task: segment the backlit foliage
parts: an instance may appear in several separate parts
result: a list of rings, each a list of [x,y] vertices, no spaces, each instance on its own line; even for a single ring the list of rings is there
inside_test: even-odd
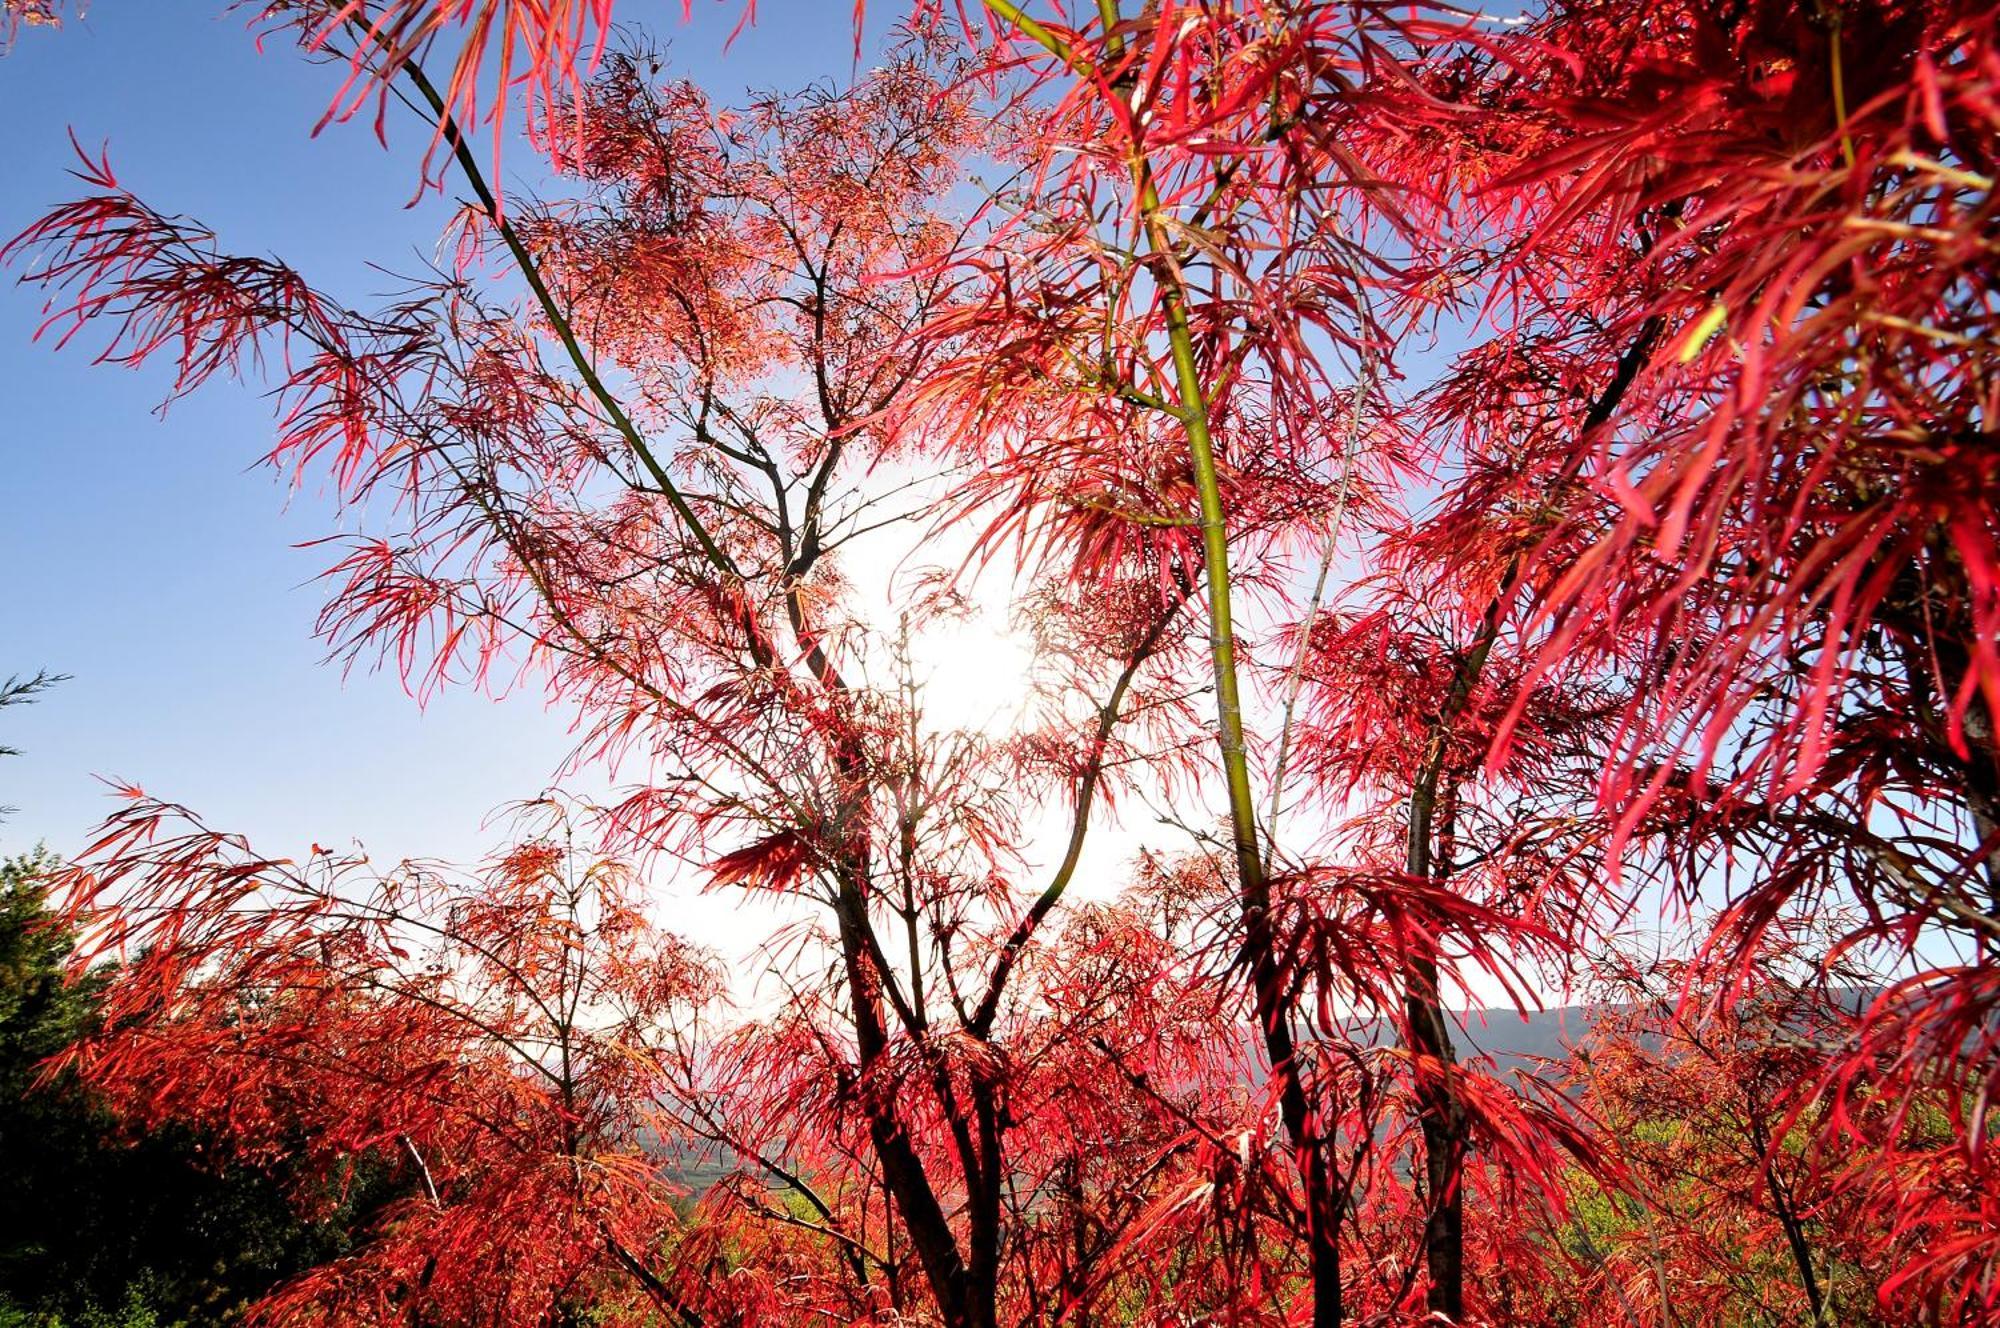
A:
[[[131,196],[102,154],[5,255],[49,296],[47,331],[122,364],[167,359],[179,394],[226,375],[277,388],[279,469],[324,477],[367,532],[335,546],[320,632],[340,657],[393,668],[415,693],[534,680],[581,717],[574,762],[624,781],[609,807],[547,803],[515,846],[473,875],[312,855],[275,861],[137,794],[66,880],[98,955],[129,954],[110,1027],[73,1061],[138,1119],[197,1119],[248,1157],[404,1158],[426,1181],[355,1258],[299,1278],[256,1309],[268,1321],[1076,1324],[1983,1322],[2000,1311],[1990,1096],[2000,1067],[2000,574],[1993,363],[2000,14],[1970,0],[1588,0],[1492,19],[1445,7],[1284,0],[911,4],[878,61],[846,81],[724,108],[613,24],[612,0],[311,0],[261,14],[346,68],[329,119],[408,97],[430,142],[423,178],[465,193],[442,267],[367,310]],[[983,595],[1001,594],[1031,656],[1018,723],[966,729],[938,717],[955,680],[924,661]],[[651,921],[668,889],[737,891],[782,914],[756,998]],[[1616,993],[1573,1056],[1507,1064],[1454,1006],[1531,1007],[1590,974]],[[1094,826],[1137,806],[1173,832],[1124,870],[1085,857]],[[1687,928],[1694,939],[1658,964],[1602,971],[1636,924]],[[540,186],[496,194],[501,149],[533,157]],[[697,1196],[670,1181],[689,1158],[722,1177]]]

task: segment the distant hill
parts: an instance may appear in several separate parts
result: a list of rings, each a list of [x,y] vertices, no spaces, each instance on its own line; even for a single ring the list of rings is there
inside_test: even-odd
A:
[[[1475,1009],[1447,1011],[1456,1058],[1462,1062],[1481,1056],[1491,1057],[1496,1069],[1503,1074],[1512,1069],[1531,1069],[1544,1060],[1559,1061],[1567,1057],[1572,1046],[1587,1035],[1595,1018],[1622,1007],[1573,1005],[1525,1013],[1511,1009]],[[1375,1047],[1395,1040],[1394,1027],[1385,1019],[1361,1022],[1351,1032],[1356,1043]],[[1260,1040],[1254,1032],[1245,1030],[1246,1045],[1255,1049],[1250,1058],[1254,1064],[1261,1059]],[[1260,1067],[1255,1081],[1261,1083],[1264,1076]]]
[[[1613,1007],[1567,1006],[1524,1014],[1511,1010],[1468,1011],[1455,1013],[1454,1041],[1460,1045],[1460,1055],[1489,1054],[1503,1069],[1538,1058],[1559,1059],[1566,1057],[1571,1046],[1588,1034],[1594,1020]]]

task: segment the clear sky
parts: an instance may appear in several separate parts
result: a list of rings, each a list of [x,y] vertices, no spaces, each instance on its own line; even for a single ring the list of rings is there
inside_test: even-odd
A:
[[[0,293],[0,676],[43,668],[74,676],[35,705],[0,711],[0,743],[25,752],[0,762],[0,802],[20,809],[0,829],[0,852],[43,841],[70,852],[111,805],[95,775],[134,781],[280,853],[360,839],[380,861],[408,855],[471,859],[493,844],[480,822],[494,806],[542,790],[567,750],[567,720],[531,692],[495,702],[450,692],[420,711],[395,678],[328,667],[311,633],[324,554],[295,546],[338,528],[322,493],[294,493],[253,462],[268,445],[272,421],[258,389],[217,382],[156,418],[164,375],[95,365],[83,338],[62,353],[30,343],[42,297],[7,276]],[[409,267],[432,248],[443,213],[436,201],[408,210],[423,133],[395,120],[386,152],[361,121],[309,136],[338,78],[277,44],[260,56],[239,12],[224,14],[225,0],[93,0],[86,18],[57,32],[29,28],[0,63],[0,232],[11,236],[45,208],[78,192],[66,130],[93,148],[106,139],[121,179],[156,207],[200,218],[234,251],[277,253],[330,290],[361,302],[394,284],[367,264]],[[759,25],[723,51],[742,0],[705,0],[684,27],[678,0],[654,0],[676,67],[731,101],[748,88],[784,88],[853,71],[852,8],[843,0],[761,0]]]

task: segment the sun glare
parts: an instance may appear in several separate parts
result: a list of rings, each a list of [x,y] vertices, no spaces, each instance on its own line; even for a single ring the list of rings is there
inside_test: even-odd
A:
[[[911,647],[927,723],[934,728],[975,730],[997,737],[1020,721],[1029,701],[1033,655],[1030,645],[1007,625],[1003,612],[985,607],[968,618],[933,624],[913,639]]]

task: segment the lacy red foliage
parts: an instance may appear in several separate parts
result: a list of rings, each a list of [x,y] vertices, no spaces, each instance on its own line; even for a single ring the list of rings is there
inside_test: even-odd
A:
[[[1992,419],[2000,10],[1968,0],[1589,0],[1494,22],[1445,8],[1241,0],[913,6],[877,67],[835,86],[724,109],[639,44],[608,41],[611,0],[314,0],[265,14],[351,62],[332,118],[409,87],[434,136],[425,170],[464,179],[452,266],[366,313],[135,199],[85,154],[85,197],[38,220],[4,252],[51,295],[46,331],[98,335],[107,361],[171,361],[178,395],[220,375],[268,378],[282,401],[273,465],[323,476],[370,524],[334,556],[321,632],[344,659],[389,662],[415,691],[533,679],[582,715],[576,760],[631,780],[613,806],[531,835],[477,876],[268,860],[146,801],[122,812],[68,880],[108,953],[129,948],[111,1027],[76,1063],[135,1120],[199,1119],[245,1156],[381,1157],[422,1183],[355,1262],[319,1270],[263,1307],[271,1322],[398,1315],[528,1324],[587,1309],[608,1321],[1066,1323],[1981,1321],[2000,1311],[1990,1098],[2000,1067],[2000,495]],[[1692,941],[1662,964],[1623,971],[1583,1050],[1538,1066],[1474,1054],[1456,1004],[1537,1005],[1631,927],[1695,919]],[[1020,724],[996,734],[937,721],[922,643],[962,612],[976,572],[1007,586],[1033,661]],[[647,923],[636,875],[674,869],[785,910],[760,1004],[720,1013],[721,976]],[[1113,805],[1149,807],[1190,837],[1081,900],[1091,830]],[[502,203],[472,139],[514,106],[547,184]],[[895,613],[863,550],[894,528],[914,531]],[[661,1160],[705,1149],[725,1178],[678,1207]]]
[[[1475,548],[1497,498],[1536,512],[1523,560],[1538,675],[1595,657],[1631,681],[1598,779],[1624,837],[1665,836],[1667,869],[1687,896],[1724,892],[1716,951],[1748,963],[1783,917],[1861,907],[1839,949],[1919,970],[1863,1018],[1831,1081],[1916,1097],[1940,1080],[1968,1164],[1978,1167],[1988,1126],[1957,1085],[1992,1082],[1984,970],[1993,960],[1992,903],[1995,505],[1991,482],[1995,12],[1985,5],[1563,7],[1439,75],[1438,87],[1475,102],[1448,154],[1464,198],[1499,243],[1476,280],[1500,330],[1437,395],[1442,420],[1487,444],[1489,479],[1451,511],[1437,548]],[[1991,1309],[1992,1282],[1953,1253],[1951,1284]],[[1623,375],[1615,410],[1585,385],[1612,365]],[[1921,1211],[1942,1196],[1905,1190],[1886,1164],[1874,1176]],[[1937,945],[1980,957],[1969,966],[1935,962]]]
[[[251,1311],[257,1322],[336,1324],[404,1315],[542,1323],[600,1283],[615,1288],[610,1302],[677,1310],[698,1293],[674,1289],[649,1267],[676,1226],[676,1191],[652,1157],[671,1122],[648,1106],[678,1040],[690,1038],[723,985],[712,960],[654,929],[637,906],[632,876],[617,862],[582,860],[565,845],[572,832],[560,807],[525,808],[524,839],[469,878],[410,862],[379,874],[364,859],[315,850],[302,862],[260,858],[245,844],[135,790],[99,840],[61,876],[73,918],[92,939],[75,960],[84,969],[108,960],[121,966],[104,1002],[105,1031],[69,1051],[69,1060],[132,1123],[188,1122],[211,1132],[241,1161],[286,1157],[311,1194],[333,1194],[357,1158],[372,1158],[403,1178],[411,1196],[386,1208],[358,1252],[279,1287]]]

